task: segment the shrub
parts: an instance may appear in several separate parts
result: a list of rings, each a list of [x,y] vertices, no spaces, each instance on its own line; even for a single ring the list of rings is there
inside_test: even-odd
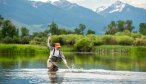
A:
[[[51,42],[54,43],[59,42],[59,36],[58,35],[54,35],[52,36],[51,37]]]
[[[23,44],[29,44],[30,38],[29,36],[26,36],[22,37],[20,41],[22,45]]]
[[[136,38],[140,38],[142,35],[139,33],[131,33],[131,37]]]
[[[79,52],[88,52],[92,51],[94,46],[93,44],[94,43],[89,40],[90,39],[85,38],[81,38],[83,39],[78,40],[74,45],[75,50]]]
[[[146,39],[143,35],[141,38],[136,38],[134,42],[134,45],[146,46]]]
[[[92,43],[96,46],[97,45],[102,45],[103,44],[102,40],[100,36],[96,36],[95,34],[91,34],[87,35],[87,38],[92,42],[94,42]]]
[[[96,36],[96,43],[95,41],[94,45],[103,45],[104,44],[102,40],[101,36]]]
[[[80,39],[84,37],[81,35],[73,34],[69,34],[71,35],[67,35],[65,41],[66,39],[66,44],[69,45],[73,45]]]
[[[102,37],[102,39],[103,43],[108,45],[115,44],[117,43],[115,37],[114,37],[111,35],[106,35]]]
[[[52,43],[54,43],[58,42],[62,44],[63,45],[74,45],[78,39],[79,41],[80,38],[84,38],[83,37],[82,35],[70,34],[68,35],[55,35],[51,37],[52,39]]]
[[[51,38],[51,42],[54,46],[54,43],[58,43],[58,42],[62,45],[66,44],[65,43],[65,39],[63,35],[55,35],[51,37],[52,39]]]
[[[42,41],[43,42],[44,42],[42,38],[38,37],[34,37],[30,42],[30,44],[36,45],[40,45]]]
[[[131,36],[132,32],[129,31],[129,30],[125,30],[122,32],[118,32],[114,35],[119,36],[125,35],[130,36]]]
[[[133,38],[129,36],[124,35],[122,36],[116,36],[117,43],[121,45],[132,45],[134,41],[134,38]]]
[[[6,37],[2,40],[2,42],[7,44],[12,43],[13,43],[13,38],[12,38],[8,36]]]
[[[14,36],[13,39],[13,43],[18,44],[20,44],[20,37],[18,37]]]

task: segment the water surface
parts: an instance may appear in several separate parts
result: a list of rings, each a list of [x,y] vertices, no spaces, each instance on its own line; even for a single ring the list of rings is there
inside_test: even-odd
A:
[[[142,55],[135,55],[137,56],[122,54],[112,54],[104,55],[106,54],[86,53],[64,53],[68,62],[69,66],[73,69],[68,70],[66,69],[61,60],[59,60],[58,65],[60,69],[57,73],[49,73],[46,67],[47,66],[46,61],[48,59],[48,55],[40,55],[28,54],[30,55],[24,54],[11,55],[5,54],[1,54],[0,57],[0,84],[48,84],[52,83],[65,84],[74,84],[78,83],[83,84],[130,84],[145,84],[146,82],[146,56]]]

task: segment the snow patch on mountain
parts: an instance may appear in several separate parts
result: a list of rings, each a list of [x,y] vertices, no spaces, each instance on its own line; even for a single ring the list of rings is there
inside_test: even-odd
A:
[[[43,2],[39,1],[29,0],[32,2],[32,6],[35,8],[37,8],[38,5],[42,3],[46,3],[51,4],[60,8],[71,9],[74,7],[79,6],[77,4],[69,2],[70,1],[64,0],[53,0],[55,1],[50,0],[52,1],[48,0],[47,2]]]
[[[109,13],[118,12],[122,12],[123,8],[124,10],[125,4],[121,4],[123,5],[117,5],[114,7],[116,8],[110,11],[109,12]]]
[[[96,10],[97,14],[98,13],[108,8],[108,6],[100,6],[102,7],[98,7]]]
[[[108,11],[108,13],[121,12],[122,12],[126,5],[127,4],[120,1],[117,1],[112,4],[113,5],[107,6],[102,6],[96,9],[96,12],[99,13],[106,10]]]
[[[72,8],[77,6],[77,4],[69,2],[70,1],[64,0],[57,0],[59,1],[52,2],[52,4],[58,7],[63,8],[72,9]]]

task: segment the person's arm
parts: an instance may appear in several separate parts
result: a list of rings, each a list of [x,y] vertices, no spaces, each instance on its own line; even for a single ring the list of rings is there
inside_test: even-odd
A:
[[[48,37],[48,40],[47,45],[50,50],[52,50],[54,48],[50,45],[51,37]]]
[[[61,57],[63,61],[63,62],[68,69],[70,69],[70,67],[68,65],[64,55],[61,51],[60,54],[61,52]]]

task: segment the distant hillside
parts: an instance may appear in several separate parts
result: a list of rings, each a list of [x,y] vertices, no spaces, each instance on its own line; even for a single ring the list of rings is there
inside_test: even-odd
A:
[[[41,26],[47,25],[51,22],[53,21],[61,25],[69,27],[75,27],[82,23],[87,25],[87,28],[93,28],[99,31],[99,30],[101,31],[103,27],[102,28],[103,24],[102,24],[104,20],[103,20],[102,16],[94,12],[93,11],[86,8],[80,6],[76,4],[71,3],[65,0],[61,0],[53,3],[49,2],[48,3],[38,2],[31,1],[25,0],[1,0],[0,3],[0,14],[5,17],[8,18],[12,19],[20,23],[22,23],[28,25],[43,25]],[[101,25],[98,25],[99,24]]]
[[[144,9],[135,7],[125,3],[118,1],[111,5],[112,6],[105,7],[103,6],[99,8],[97,8],[97,11],[93,11],[84,7],[78,5],[74,3],[72,3],[66,0],[61,0],[54,2],[50,2],[42,3],[44,2],[39,2],[24,0],[0,0],[0,15],[1,15],[6,18],[11,19],[16,25],[21,26],[26,26],[32,31],[30,32],[37,31],[42,31],[47,28],[47,25],[53,21],[57,23],[59,25],[63,27],[65,27],[73,29],[75,28],[81,23],[85,24],[87,27],[87,29],[91,29],[96,31],[97,34],[102,34],[104,31],[104,27],[108,24],[113,20],[133,20],[134,26],[136,27],[136,31],[138,29],[139,25],[139,23],[144,22],[146,22],[146,10]]]

